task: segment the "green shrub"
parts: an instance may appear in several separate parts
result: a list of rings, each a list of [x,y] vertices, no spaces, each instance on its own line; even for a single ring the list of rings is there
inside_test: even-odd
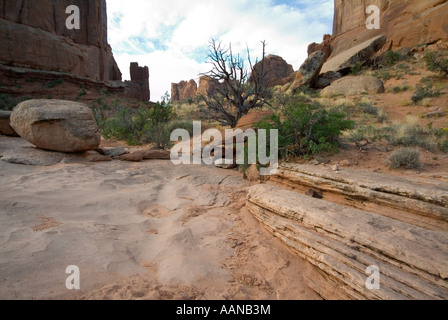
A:
[[[157,147],[162,148],[168,147],[170,143],[170,134],[171,134],[169,122],[173,119],[175,115],[172,109],[170,102],[164,100],[155,104],[153,108],[145,107],[141,107],[137,109],[133,109],[128,107],[116,107],[115,111],[103,110],[106,108],[96,108],[95,113],[96,119],[104,137],[108,139],[112,138],[120,140],[124,140],[130,145],[135,145],[143,143],[155,143]],[[106,117],[106,111],[113,112],[113,116]]]
[[[193,121],[183,120],[173,120],[169,122],[161,122],[154,124],[148,124],[144,127],[143,132],[142,143],[154,143],[157,148],[164,149],[172,147],[172,143],[170,139],[173,131],[177,129],[184,129],[188,131],[191,137],[193,134]]]
[[[42,85],[43,87],[48,88],[54,88],[58,86],[63,84],[63,79],[57,78],[59,79],[49,81],[47,82],[43,82]]]
[[[411,89],[410,88],[409,86],[403,86],[401,87],[397,86],[393,88],[392,91],[394,93],[398,93],[405,92]]]
[[[425,56],[425,60],[427,67],[428,70],[435,72],[444,73],[442,74],[448,75],[448,54],[445,52],[439,51],[441,52],[428,52]]]
[[[433,152],[439,150],[443,152],[448,152],[448,131],[444,131],[444,129],[430,127],[426,128],[417,125],[401,124],[393,124],[393,125],[381,127],[376,127],[372,125],[364,126],[359,126],[354,130],[350,132],[349,140],[352,142],[367,140],[371,142],[377,142],[384,140],[394,146],[413,147],[420,147]]]
[[[432,83],[426,83],[425,85],[421,85],[421,84],[417,85],[413,95],[411,99],[414,104],[416,104],[420,102],[424,99],[426,98],[437,97],[441,95],[441,91],[440,90],[432,89]]]
[[[385,66],[392,66],[399,62],[401,59],[401,57],[399,53],[390,50],[386,52],[384,63]]]
[[[282,158],[287,158],[291,156],[307,156],[322,152],[333,152],[337,151],[338,145],[337,137],[345,130],[354,128],[354,122],[346,119],[346,114],[335,111],[328,111],[318,104],[309,104],[292,102],[282,110],[263,120],[256,124],[256,128],[269,130],[274,129],[279,129],[279,156]]]
[[[420,153],[417,149],[409,148],[401,148],[393,153],[389,159],[389,167],[393,169],[403,168],[408,169],[421,169],[424,167],[420,161]]]
[[[7,110],[9,111],[13,109],[19,102],[19,100],[13,97],[12,97],[8,94],[0,94],[0,110]]]
[[[363,62],[359,62],[359,63],[355,65],[350,68],[350,73],[354,75],[359,75],[361,72],[363,68],[364,63]]]

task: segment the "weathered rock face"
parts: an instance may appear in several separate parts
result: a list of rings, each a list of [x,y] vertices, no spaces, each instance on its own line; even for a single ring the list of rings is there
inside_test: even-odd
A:
[[[218,93],[223,88],[223,84],[222,84],[218,81],[208,76],[201,76],[199,82],[199,86],[197,90],[197,94],[200,95],[206,96],[211,96]]]
[[[110,47],[107,42],[107,23],[106,0],[42,0],[38,1],[20,0],[0,0],[0,42],[2,46],[0,53],[0,62],[5,64],[43,70],[63,72],[96,80],[121,80],[121,73],[113,57]],[[70,5],[77,5],[80,10],[80,30],[67,30],[65,23],[70,14],[66,14],[66,8]]]
[[[414,47],[420,44],[426,44],[433,43],[442,39],[448,39],[448,2],[439,0],[335,0],[335,9],[332,46],[333,50],[332,57],[373,37],[380,35],[385,35],[389,41],[388,45],[390,49],[396,49],[400,47]],[[377,5],[381,11],[380,20],[380,29],[368,30],[366,27],[366,21],[370,14],[364,12],[369,5]]]
[[[325,54],[325,59],[328,59],[330,56],[332,52],[331,45],[331,35],[327,35],[324,35],[323,42],[319,44],[315,43],[311,43],[308,47],[308,54],[309,56],[313,53],[317,51],[323,51]]]
[[[264,60],[264,73],[266,74],[265,79],[268,87],[273,87],[279,85],[284,85],[292,80],[288,77],[295,72],[292,65],[288,64],[282,57],[274,55],[268,55]],[[254,66],[254,73],[258,74],[261,73],[261,61]],[[249,81],[253,81],[253,74],[249,80]]]
[[[276,175],[271,178],[272,182],[293,188],[299,192],[291,192],[272,185],[258,185],[250,187],[246,206],[263,225],[287,246],[315,266],[314,270],[304,270],[304,277],[315,290],[325,298],[336,299],[446,299],[448,295],[448,269],[446,263],[448,257],[447,214],[448,198],[444,189],[435,181],[415,179],[411,177],[403,178],[344,167],[341,171],[333,172],[329,167],[282,163]],[[369,290],[366,284],[370,273],[366,271],[368,266],[378,266],[381,275],[380,286],[377,290]]]
[[[46,150],[64,152],[79,152],[96,149],[100,146],[101,136],[92,111],[89,107],[83,104],[75,102],[59,100],[29,100],[21,103],[15,107],[11,116],[11,125],[16,132],[23,138],[38,147]]]
[[[143,67],[139,67],[138,63],[134,62],[130,66],[130,74],[132,85],[133,92],[133,96],[138,99],[144,101],[149,101],[150,99],[149,75],[149,70],[147,66]]]
[[[319,76],[314,83],[314,87],[318,89],[322,89],[330,85],[335,81],[341,78],[342,77],[340,73],[332,71],[331,71],[324,73],[319,75]]]
[[[322,73],[330,72],[331,71],[336,72],[347,73],[351,68],[367,62],[383,47],[386,42],[387,38],[384,36],[379,36],[370,39],[332,57],[326,61],[322,68]]]
[[[12,112],[10,111],[4,111],[0,110],[0,134],[6,135],[9,136],[17,136],[16,132],[14,130],[10,125],[10,117]]]
[[[322,51],[315,51],[307,58],[298,71],[303,75],[302,85],[313,85],[314,82],[319,74],[324,63],[326,58],[326,53]]]
[[[335,81],[329,86],[322,90],[321,95],[327,97],[334,95],[355,95],[365,93],[371,94],[384,93],[385,90],[383,82],[377,78],[372,76],[348,76],[341,79]]]
[[[191,79],[189,82],[183,81],[179,83],[172,83],[171,88],[171,96],[173,101],[181,101],[187,99],[192,99],[196,97],[197,91],[198,89],[197,84],[195,80]]]

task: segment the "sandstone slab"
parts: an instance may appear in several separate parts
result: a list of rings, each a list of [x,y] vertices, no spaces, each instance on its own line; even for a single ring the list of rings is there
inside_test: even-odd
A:
[[[448,237],[446,233],[424,229],[372,213],[346,207],[267,185],[258,185],[250,188],[246,206],[265,227],[299,255],[307,260],[323,273],[327,283],[335,283],[341,293],[352,299],[438,299],[443,300],[448,297],[448,267],[446,263],[448,256]],[[369,275],[366,270],[370,266],[378,266],[381,274],[381,285],[379,290],[369,290],[366,285]],[[329,294],[325,287],[319,287],[318,292],[325,297]]]
[[[352,67],[358,66],[359,64],[363,64],[369,60],[374,56],[376,52],[380,50],[388,39],[384,36],[377,36],[349,49],[346,50],[337,55],[332,57],[326,61],[322,68],[321,73],[325,73],[330,71],[347,73],[350,69]]]
[[[13,164],[18,164],[34,166],[50,166],[55,165],[61,162],[66,156],[64,153],[55,152],[51,152],[39,149],[32,147],[23,147],[19,148],[16,148],[4,151],[1,160]]]
[[[367,93],[368,94],[377,94],[385,92],[384,84],[381,80],[375,77],[371,76],[348,76],[335,81],[331,85],[322,90],[321,95],[325,97],[329,97],[335,95],[355,95]]]

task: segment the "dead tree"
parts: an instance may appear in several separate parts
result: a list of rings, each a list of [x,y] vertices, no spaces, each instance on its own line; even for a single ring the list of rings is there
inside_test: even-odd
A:
[[[229,125],[233,128],[236,126],[240,118],[247,114],[251,109],[261,107],[266,104],[271,94],[267,87],[266,74],[264,69],[266,42],[262,42],[263,49],[261,62],[257,64],[256,69],[252,63],[249,49],[247,49],[247,57],[248,67],[246,67],[244,59],[238,54],[233,53],[231,43],[227,49],[213,39],[210,43],[209,62],[212,66],[212,70],[207,73],[200,75],[206,75],[220,83],[215,93],[208,96],[200,95],[206,106],[200,106],[201,111],[209,118],[213,118],[225,126]]]

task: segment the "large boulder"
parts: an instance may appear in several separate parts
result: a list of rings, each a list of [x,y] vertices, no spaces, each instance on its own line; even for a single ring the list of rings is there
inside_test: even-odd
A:
[[[319,74],[324,63],[326,58],[326,53],[322,51],[315,51],[307,58],[298,71],[303,75],[302,85],[312,85],[316,79]]]
[[[92,111],[87,105],[75,102],[59,100],[29,100],[21,103],[15,107],[11,116],[11,126],[20,136],[38,147],[47,150],[63,152],[81,152],[98,148],[101,141],[101,136]]]
[[[0,110],[0,134],[6,135],[9,136],[17,136],[17,134],[14,130],[10,125],[10,117],[12,112],[10,111],[6,111]]]
[[[266,74],[264,79],[266,82],[268,87],[274,87],[279,85],[283,85],[291,81],[290,77],[294,72],[292,65],[288,64],[282,57],[274,55],[269,55],[263,59],[265,61],[261,61],[254,65],[254,70],[249,80],[250,82],[254,82],[254,77],[259,75],[262,70],[262,62],[264,64],[263,72]]]
[[[335,81],[332,84],[321,91],[321,96],[328,97],[336,95],[354,95],[366,93],[371,94],[384,93],[385,91],[384,85],[382,81],[375,77],[371,76],[348,76]]]
[[[351,67],[355,67],[368,61],[383,47],[387,40],[386,36],[377,36],[360,44],[340,53],[337,55],[332,57],[326,61],[322,68],[321,73],[325,73],[331,71],[345,73],[349,72]]]

